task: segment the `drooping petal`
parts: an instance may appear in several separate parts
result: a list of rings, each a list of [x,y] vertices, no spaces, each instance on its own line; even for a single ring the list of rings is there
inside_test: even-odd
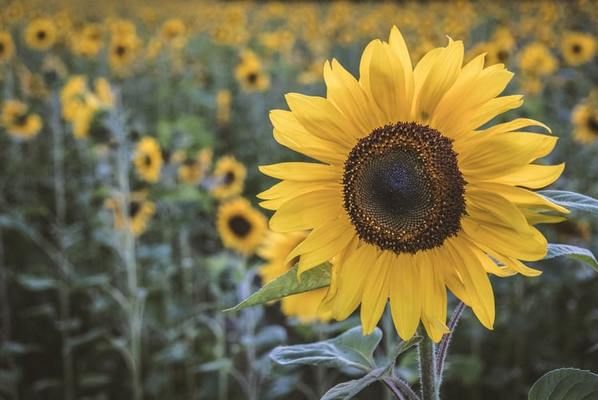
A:
[[[394,267],[392,254],[388,252],[382,252],[377,258],[375,264],[367,266],[368,270],[367,273],[365,286],[363,291],[361,309],[361,317],[363,333],[365,335],[371,334],[379,321],[385,308],[389,294],[389,275],[392,267]]]
[[[413,336],[419,324],[421,313],[421,306],[422,300],[419,288],[421,287],[420,277],[412,255],[405,253],[394,257],[395,259],[394,264],[390,271],[390,287],[389,292],[391,312],[394,324],[400,337],[407,340]]]

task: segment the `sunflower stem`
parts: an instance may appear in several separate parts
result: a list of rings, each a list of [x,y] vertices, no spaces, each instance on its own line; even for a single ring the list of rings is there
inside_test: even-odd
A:
[[[438,386],[442,385],[442,380],[444,371],[444,367],[446,358],[452,337],[465,308],[465,304],[463,302],[459,302],[455,308],[450,319],[448,324],[449,332],[443,336],[437,350],[436,355],[436,368],[438,380]]]
[[[418,345],[418,352],[420,377],[421,399],[424,400],[439,400],[439,389],[438,387],[435,362],[435,347],[433,341],[420,329],[419,335],[423,337],[423,338]]]

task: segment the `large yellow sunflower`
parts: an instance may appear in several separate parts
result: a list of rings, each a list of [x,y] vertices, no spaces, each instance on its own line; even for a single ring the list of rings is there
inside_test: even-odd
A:
[[[211,192],[214,197],[218,199],[223,199],[233,197],[238,195],[243,191],[245,176],[246,178],[246,169],[244,165],[238,161],[232,156],[222,156],[216,163],[213,174],[215,182]]]
[[[150,183],[156,183],[160,178],[163,161],[161,149],[159,144],[156,139],[147,136],[144,137],[137,143],[134,158],[134,163],[136,171],[140,178]]]
[[[252,254],[261,243],[266,230],[266,219],[259,211],[252,207],[248,200],[242,198],[239,198],[226,202],[220,205],[217,212],[217,228],[222,241],[225,247],[235,250],[243,254],[248,255]]]
[[[291,162],[261,167],[261,172],[283,181],[261,194],[263,207],[276,211],[269,222],[272,230],[280,232],[311,231],[305,240],[288,255],[289,260],[299,256],[299,274],[332,259],[332,281],[323,305],[335,319],[346,319],[360,304],[363,333],[371,333],[381,317],[388,300],[397,331],[403,339],[411,338],[421,320],[429,336],[436,342],[446,333],[447,288],[470,307],[483,325],[492,330],[495,316],[494,297],[488,274],[507,276],[518,273],[533,277],[540,273],[521,262],[543,259],[547,251],[547,241],[534,224],[556,220],[543,212],[568,212],[531,191],[556,181],[565,165],[540,165],[533,162],[549,154],[557,142],[557,137],[520,131],[529,126],[547,127],[540,122],[521,118],[489,127],[481,128],[498,115],[522,105],[521,95],[499,96],[514,75],[499,64],[485,68],[483,54],[463,65],[463,42],[450,40],[447,46],[430,50],[414,68],[402,34],[394,26],[388,42],[373,40],[363,52],[358,81],[335,60],[324,64],[327,97],[288,94],[286,98],[291,111],[275,110],[270,113],[276,141],[320,163]]]
[[[258,250],[258,255],[267,262],[261,266],[259,273],[265,283],[272,281],[289,270],[293,265],[295,260],[287,260],[288,256],[295,247],[307,237],[307,232],[293,232],[284,234],[272,232],[268,232],[263,244]],[[298,318],[301,322],[326,321],[330,319],[330,312],[319,308],[325,296],[327,291],[324,287],[311,291],[286,297],[281,300],[281,308],[283,313],[288,316]]]

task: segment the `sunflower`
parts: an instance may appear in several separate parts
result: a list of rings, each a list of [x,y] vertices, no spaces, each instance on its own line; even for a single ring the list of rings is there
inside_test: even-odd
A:
[[[568,32],[563,37],[561,44],[561,50],[563,57],[568,65],[575,66],[589,62],[594,57],[595,53],[596,42],[593,36],[589,34],[577,32]]]
[[[139,48],[139,38],[135,35],[120,35],[112,38],[109,48],[109,63],[111,68],[118,74],[122,75],[126,73],[128,68],[135,61],[138,48]]]
[[[261,61],[256,54],[248,50],[244,50],[241,55],[241,60],[235,69],[235,77],[240,84],[243,90],[247,92],[261,92],[267,90],[270,85],[270,79],[268,74],[263,69]]]
[[[103,33],[101,25],[94,23],[88,23],[81,30],[74,35],[71,41],[71,47],[74,53],[86,57],[95,57],[103,47]]]
[[[134,158],[134,163],[136,171],[140,178],[150,183],[156,183],[160,177],[163,160],[160,146],[156,139],[148,136],[145,136],[137,143]]]
[[[294,263],[292,259],[289,263],[287,258],[291,251],[301,242],[306,238],[308,232],[294,232],[285,234],[272,232],[268,232],[263,244],[258,250],[257,254],[267,262],[259,268],[259,273],[264,283],[268,283],[286,272]],[[320,311],[320,305],[327,291],[324,287],[316,290],[286,297],[281,300],[281,308],[283,313],[290,317],[297,317],[301,322],[326,321],[330,318],[330,313]]]
[[[212,149],[206,148],[198,151],[194,157],[183,157],[183,159],[177,170],[177,175],[180,182],[195,185],[203,179],[211,163],[213,153]]]
[[[33,49],[40,50],[46,50],[52,47],[56,41],[57,37],[57,29],[52,19],[41,17],[32,20],[27,26],[24,33],[27,46]]]
[[[160,35],[163,41],[172,45],[175,47],[180,47],[184,46],[186,33],[187,30],[184,22],[177,18],[172,18],[165,21],[162,25],[160,31]]]
[[[112,210],[113,214],[115,229],[120,230],[129,229],[134,236],[138,237],[146,231],[148,223],[155,213],[155,203],[146,199],[147,193],[140,191],[131,193],[126,212],[123,212],[123,200],[119,197],[114,197],[106,200],[105,207]]]
[[[30,139],[38,135],[42,127],[42,121],[40,116],[29,112],[27,105],[17,100],[6,100],[2,108],[1,123],[9,134],[17,138],[24,139]]]
[[[3,63],[9,60],[13,57],[15,49],[11,34],[6,31],[0,31],[0,63]]]
[[[226,202],[220,205],[217,212],[217,228],[222,241],[225,247],[235,250],[245,255],[251,255],[262,241],[266,230],[266,219],[259,211],[252,207],[248,200],[242,198],[239,198]]]
[[[585,144],[589,144],[598,140],[598,107],[593,107],[590,103],[583,102],[575,107],[571,115],[571,121],[574,126],[574,139],[579,142]]]
[[[246,175],[246,169],[244,165],[239,162],[232,156],[224,156],[218,160],[215,166],[213,176],[215,183],[212,189],[212,195],[218,199],[223,199],[233,197],[238,195],[242,192]]]
[[[291,111],[275,110],[270,113],[276,141],[321,163],[292,162],[260,167],[263,173],[283,181],[259,195],[263,207],[276,211],[269,222],[272,230],[279,232],[311,231],[307,237],[288,255],[287,261],[299,256],[298,273],[332,260],[332,280],[322,307],[339,320],[347,318],[361,303],[361,318],[364,334],[371,333],[381,317],[388,299],[395,326],[401,338],[410,339],[421,321],[429,336],[436,342],[446,333],[447,287],[470,308],[485,327],[492,329],[495,316],[494,297],[488,274],[507,276],[518,273],[533,277],[540,273],[521,262],[543,259],[547,251],[547,241],[534,224],[556,220],[543,212],[568,212],[530,190],[552,184],[564,170],[564,165],[543,165],[531,163],[551,152],[558,138],[549,135],[521,132],[527,126],[547,127],[540,122],[522,118],[489,127],[480,128],[499,114],[522,105],[521,95],[497,97],[514,75],[499,64],[485,68],[482,54],[463,66],[463,42],[450,40],[447,46],[430,50],[413,69],[405,41],[397,28],[392,28],[389,43],[374,39],[363,52],[358,81],[335,60],[324,64],[324,77],[327,87],[327,98],[294,94],[285,96]]]
[[[558,67],[558,63],[556,59],[552,54],[549,48],[545,45],[539,42],[534,42],[523,48],[519,56],[519,64],[522,72],[534,76],[546,76],[555,72]]]

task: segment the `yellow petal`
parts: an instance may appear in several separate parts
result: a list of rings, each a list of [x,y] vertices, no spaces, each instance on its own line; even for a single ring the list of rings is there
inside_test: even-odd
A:
[[[389,292],[391,312],[394,324],[400,337],[404,340],[410,339],[414,334],[419,324],[421,313],[421,303],[422,301],[419,288],[421,287],[419,273],[416,267],[412,254],[403,253],[395,257],[395,265],[391,268],[390,275],[390,292]]]
[[[311,229],[336,218],[343,212],[341,192],[326,190],[320,190],[299,195],[283,203],[270,220],[270,225],[271,229],[277,232],[291,232]]]
[[[367,271],[362,271],[367,274],[365,286],[363,291],[361,309],[361,317],[363,333],[365,335],[371,334],[379,321],[385,308],[389,294],[389,280],[390,269],[397,266],[392,264],[393,258],[391,252],[383,251],[377,259],[373,266],[370,260],[369,265],[366,265]]]
[[[351,241],[355,235],[351,230],[346,230],[342,232],[335,238],[331,241],[313,251],[301,255],[298,266],[298,274],[299,276],[306,271],[319,265],[325,262],[330,261],[344,249]]]
[[[277,179],[300,181],[335,181],[340,182],[342,178],[342,170],[332,166],[323,164],[299,162],[286,162],[276,164],[260,166],[259,167],[260,172]]]
[[[533,164],[525,166],[518,170],[512,173],[496,178],[489,180],[492,182],[515,186],[521,186],[534,189],[542,188],[556,181],[563,172],[565,165],[564,163],[556,165],[539,165]]]
[[[442,280],[442,275],[438,270],[439,266],[446,261],[438,259],[435,251],[425,251],[417,254],[415,258],[421,281],[422,300],[422,322],[427,333],[433,341],[438,342],[444,334],[448,332],[448,328],[445,324],[446,320],[447,306],[447,296],[445,286]]]

